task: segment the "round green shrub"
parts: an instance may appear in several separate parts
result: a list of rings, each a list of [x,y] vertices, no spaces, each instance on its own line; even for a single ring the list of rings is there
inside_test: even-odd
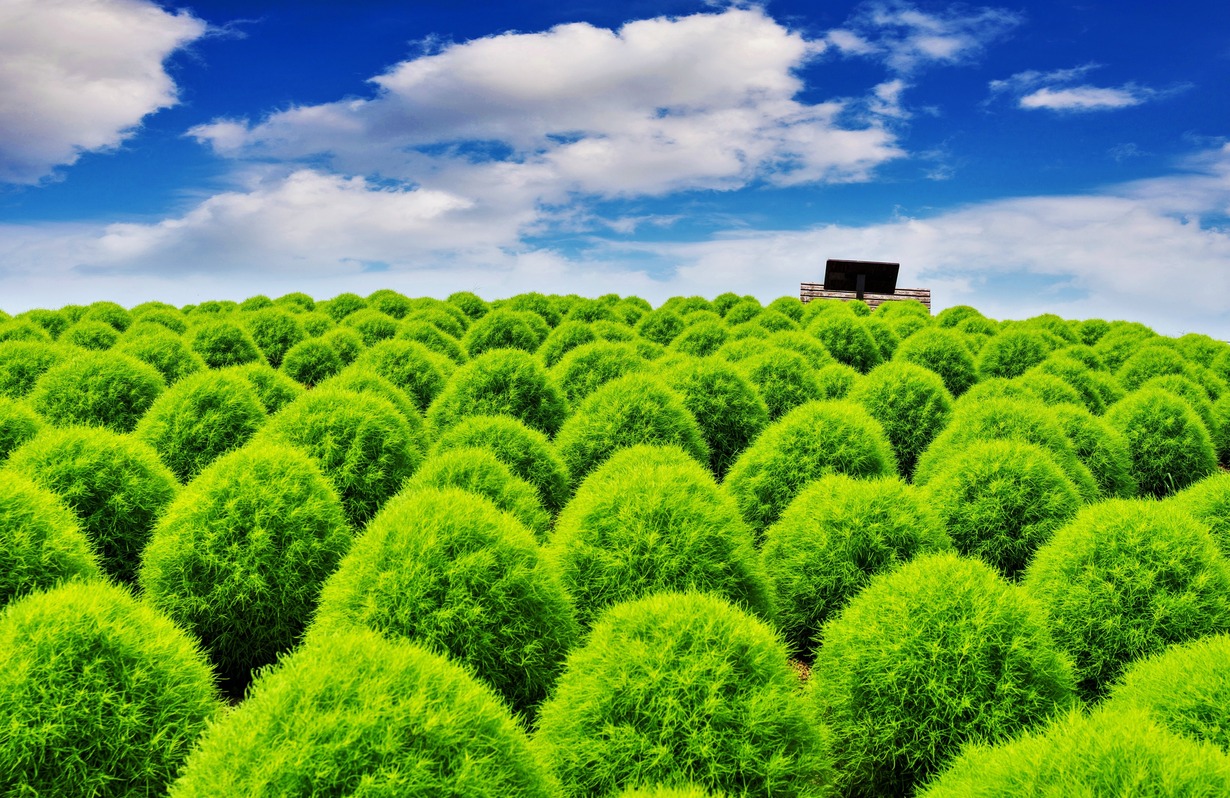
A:
[[[468,417],[479,415],[509,415],[550,436],[558,431],[568,413],[568,405],[561,391],[535,357],[519,350],[495,350],[479,356],[455,371],[427,411],[427,418],[439,434]]]
[[[38,380],[30,397],[31,404],[42,416],[57,426],[76,424],[105,426],[120,432],[130,432],[164,389],[164,380],[154,368],[133,358],[113,352],[83,352],[70,354],[67,359],[47,369]]]
[[[28,593],[48,589],[62,581],[76,578],[100,580],[104,577],[94,550],[71,511],[58,496],[33,482],[23,474],[9,468],[0,471],[0,610],[11,601]],[[0,648],[0,659],[8,652]]]
[[[999,334],[989,339],[979,352],[977,368],[981,378],[1001,377],[1010,379],[1019,376],[1030,368],[1043,362],[1049,354],[1050,350],[1043,335],[1037,331],[1018,327],[1001,331]]]
[[[238,303],[228,300],[207,300],[195,305],[187,305],[180,309],[185,315],[206,316],[220,316],[228,314],[238,309]]]
[[[612,302],[605,302],[598,300],[582,299],[575,303],[567,312],[566,320],[571,321],[588,323],[600,320],[604,321],[619,322],[624,320],[616,311]]]
[[[783,646],[769,626],[717,596],[691,593],[660,593],[612,607],[598,620],[583,645],[568,656],[565,671],[553,693],[540,709],[538,730],[532,742],[541,760],[556,772],[567,795],[610,795],[624,788],[650,784],[666,786],[694,785],[714,792],[729,791],[731,795],[822,796],[831,794],[832,758],[824,728],[810,716]]]
[[[807,331],[821,341],[832,356],[839,362],[852,367],[861,373],[866,373],[883,361],[884,357],[866,322],[852,312],[829,312],[818,316],[808,324]]]
[[[1012,378],[1011,382],[1017,383],[1043,403],[1052,407],[1063,405],[1077,406],[1083,409],[1087,407],[1084,398],[1077,390],[1060,377],[1041,372],[1035,366],[1017,378]]]
[[[1047,608],[1056,640],[1074,656],[1077,682],[1084,697],[1093,700],[1103,693],[1132,660],[1158,652],[1167,645],[1230,629],[1230,564],[1216,545],[1207,527],[1173,505],[1156,501],[1112,499],[1084,508],[1072,522],[1061,528],[1037,552],[1024,577],[1024,586]]]
[[[37,381],[47,370],[70,356],[73,350],[47,342],[9,340],[0,342],[0,395],[12,398],[24,398],[32,392]]]
[[[591,323],[590,327],[599,339],[617,342],[632,342],[642,340],[649,341],[639,337],[632,327],[627,324],[600,321]]]
[[[189,333],[192,348],[210,368],[219,368],[235,365],[240,365],[261,359],[260,351],[249,333],[236,322],[223,319],[200,322]]]
[[[152,447],[181,482],[187,482],[218,457],[243,445],[265,424],[266,414],[256,390],[247,379],[238,373],[210,370],[184,378],[156,400],[134,430],[137,438]]]
[[[1132,464],[1127,438],[1101,419],[1080,407],[1068,405],[1056,405],[1049,410],[1074,446],[1077,457],[1089,470],[1096,481],[1100,498],[1131,498],[1137,495],[1138,485],[1132,473]]]
[[[89,320],[82,320],[68,327],[60,338],[61,342],[71,344],[86,349],[97,351],[104,351],[113,347],[120,338],[120,334],[115,328],[103,321]]]
[[[946,460],[927,484],[926,492],[960,554],[979,558],[1011,579],[1016,579],[1028,564],[1035,551],[1078,512],[1082,501],[1077,489],[1056,463],[1050,452],[1036,445],[1014,440],[990,440],[971,443],[958,454]]]
[[[37,435],[42,426],[42,422],[37,414],[26,404],[0,395],[0,464],[9,457],[10,453]]]
[[[671,341],[670,346],[672,350],[697,357],[702,357],[712,354],[726,342],[729,337],[728,327],[720,319],[691,324]]]
[[[998,324],[991,320],[981,317],[971,317],[962,321],[954,328],[957,332],[962,333],[971,351],[977,352],[983,348],[988,340],[998,334],[1000,329]]]
[[[764,340],[767,345],[778,347],[794,352],[803,356],[807,362],[813,369],[819,369],[837,363],[822,343],[812,336],[805,332],[796,330],[783,330],[771,334]]]
[[[1122,396],[1112,396],[1105,391],[1105,381],[1100,381],[1094,376],[1091,368],[1083,362],[1070,354],[1065,349],[1053,354],[1025,374],[1041,373],[1056,377],[1062,380],[1076,391],[1085,407],[1096,415],[1101,415],[1109,404]]]
[[[864,320],[867,329],[876,343],[884,361],[891,359],[900,343],[901,339],[892,326],[881,319],[872,317]]]
[[[361,354],[353,363],[371,369],[408,395],[421,412],[425,412],[443,389],[452,371],[451,363],[445,358],[434,353],[420,344],[407,340],[392,340],[378,343]]]
[[[1230,759],[1212,745],[1187,740],[1164,729],[1157,720],[1140,710],[1116,711],[1106,707],[1087,715],[1075,708],[1042,728],[995,747],[982,742],[973,743],[918,795],[922,798],[1019,798],[1038,796],[1142,796],[1176,798],[1225,795],[1230,789]]]
[[[182,313],[177,309],[171,306],[142,309],[133,309],[133,327],[142,324],[157,324],[178,335],[182,335],[187,329],[188,325]]]
[[[116,346],[115,351],[135,358],[154,367],[162,376],[168,385],[172,385],[185,376],[199,372],[206,367],[202,358],[194,352],[183,338],[157,325],[135,324]]]
[[[1160,340],[1153,331],[1143,326],[1126,325],[1112,328],[1097,341],[1093,346],[1095,352],[1112,372],[1117,372],[1126,360],[1146,346],[1153,344]]]
[[[1213,406],[1214,420],[1214,427],[1211,431],[1211,439],[1222,466],[1230,468],[1230,392],[1220,398]]]
[[[1227,343],[1199,333],[1188,333],[1175,340],[1179,349],[1189,361],[1206,368],[1211,367],[1214,361],[1223,351],[1227,351]]]
[[[409,424],[416,435],[427,435],[422,415],[406,394],[373,370],[360,364],[355,364],[316,387],[323,389],[338,389],[375,395],[395,406]]]
[[[335,321],[327,314],[319,310],[298,313],[297,319],[308,337],[319,337],[337,326]]]
[[[871,416],[881,424],[893,448],[901,473],[907,477],[911,475],[918,458],[931,442],[947,425],[951,417],[953,401],[939,374],[908,362],[893,360],[876,367],[855,385],[845,397],[864,407]]]
[[[376,395],[345,390],[319,388],[309,392],[269,419],[259,436],[262,440],[298,446],[316,461],[339,495],[347,517],[356,528],[363,526],[419,466],[428,447],[425,430],[414,428],[394,405]]]
[[[1159,388],[1149,388],[1132,392],[1109,408],[1105,415],[1107,423],[1126,437],[1132,462],[1132,472],[1142,494],[1161,497],[1183,488],[1214,472],[1217,467],[1217,457],[1209,431],[1188,403],[1171,393]]]
[[[796,320],[780,312],[766,308],[749,322],[772,332],[801,331],[801,327]]]
[[[639,444],[678,445],[703,465],[709,464],[710,454],[698,424],[679,396],[657,377],[643,374],[632,374],[607,383],[586,398],[561,427],[554,443],[574,484],[578,484],[616,450]]]
[[[429,350],[448,359],[458,365],[463,364],[468,358],[459,341],[443,332],[437,327],[425,321],[409,320],[402,323],[396,338],[419,343]]]
[[[822,631],[823,641],[806,687],[819,718],[831,727],[841,787],[851,796],[910,795],[969,741],[1004,740],[1074,703],[1073,667],[1051,637],[1043,607],[984,563],[951,553],[921,555],[895,570],[874,577]]]
[[[406,317],[406,321],[420,321],[427,322],[454,339],[461,340],[465,335],[470,323],[467,316],[458,309],[446,303],[436,305],[423,306],[413,311]],[[537,329],[542,330],[535,318],[527,321]]]
[[[31,321],[39,326],[54,340],[60,338],[64,331],[75,323],[65,314],[58,311],[47,309],[32,309],[18,314],[18,319]],[[8,320],[8,315],[0,316],[0,322]]]
[[[679,313],[668,308],[661,308],[651,311],[640,317],[635,327],[636,333],[648,340],[663,346],[669,345],[673,339],[685,329],[686,323]]]
[[[773,300],[766,306],[766,310],[774,311],[784,315],[796,322],[800,322],[802,320],[805,307],[799,298],[792,296],[782,296]]]
[[[840,402],[812,402],[802,405],[767,427],[739,457],[726,475],[724,485],[734,497],[743,517],[757,535],[774,522],[806,484],[827,474],[840,473],[863,478],[897,475],[892,447],[881,426],[859,404]]]
[[[553,798],[559,793],[542,766],[534,759],[524,732],[497,697],[458,665],[411,642],[386,640],[372,633],[351,632],[302,647],[260,675],[249,696],[235,710],[219,718],[203,736],[170,789],[169,798],[212,798],[225,795],[276,795],[291,798],[326,795],[481,798]]]
[[[974,358],[960,333],[936,328],[929,328],[920,331],[902,342],[894,354],[894,359],[901,360],[932,370],[940,376],[948,390],[954,397],[958,397],[978,381],[978,373]]]
[[[244,300],[238,304],[241,311],[254,311],[274,307],[274,302],[267,296],[262,294],[258,294]]]
[[[630,788],[619,793],[617,798],[723,798],[724,793],[714,793],[692,785],[688,784],[680,786],[668,787],[661,786]]]
[[[972,317],[979,318],[984,318],[982,313],[973,307],[966,305],[956,305],[944,309],[936,316],[935,321],[936,325],[942,328],[948,328],[955,327],[965,320]]]
[[[567,354],[575,348],[597,341],[598,337],[589,323],[585,323],[569,319],[556,326],[543,342],[537,351],[539,357],[547,368],[553,368]]]
[[[6,468],[28,477],[63,499],[74,513],[85,535],[99,555],[99,561],[105,572],[119,581],[129,583],[135,580],[142,552],[159,516],[176,495],[177,485],[174,476],[152,449],[134,438],[101,428],[67,427],[44,430],[34,439],[13,453]]]
[[[414,308],[411,300],[398,292],[391,289],[378,289],[367,296],[366,300],[368,307],[379,311],[399,320],[403,319]]]
[[[499,509],[512,515],[541,542],[545,541],[551,522],[551,515],[545,511],[536,488],[513,473],[510,468],[492,453],[484,448],[469,447],[453,449],[429,456],[411,478],[404,483],[402,490],[408,490],[457,488],[486,498]]]
[[[99,321],[106,323],[119,332],[124,332],[132,322],[131,314],[117,303],[106,301],[97,301],[88,306],[80,320]]]
[[[248,314],[244,324],[271,367],[278,368],[289,350],[307,337],[305,331],[294,313],[271,306]]]
[[[922,553],[947,550],[953,546],[938,516],[917,491],[893,476],[859,480],[843,474],[829,474],[806,485],[787,507],[778,520],[765,531],[762,558],[776,597],[777,624],[795,656],[810,662],[820,644],[820,628],[863,588],[875,574],[895,568]]]
[[[514,349],[532,353],[537,351],[549,335],[550,329],[547,323],[538,315],[530,311],[520,311],[501,307],[490,312],[474,322],[466,332],[461,344],[472,359],[486,352],[501,349]]]
[[[659,373],[664,382],[680,396],[684,406],[695,418],[710,452],[709,466],[715,476],[721,479],[738,456],[769,422],[768,408],[747,379],[734,367],[715,357],[701,359],[689,358],[665,368]]]
[[[827,400],[836,400],[846,398],[863,376],[852,367],[839,363],[833,363],[819,369],[816,373],[816,377],[820,390],[821,398]]]
[[[545,554],[557,566],[563,583],[576,602],[578,620],[587,627],[611,605],[656,592],[692,590],[720,595],[769,621],[773,616],[772,594],[749,532],[732,499],[721,492],[710,473],[678,447],[642,445],[620,450],[587,477],[558,518]]]
[[[254,362],[240,366],[225,368],[222,373],[232,373],[243,377],[254,389],[262,406],[269,415],[276,412],[305,393],[302,386],[281,372],[274,370],[264,362]]]
[[[1167,498],[1166,503],[1179,508],[1207,526],[1212,534],[1215,542],[1226,556],[1230,558],[1230,473],[1219,471],[1196,482]]]
[[[335,351],[343,366],[351,364],[366,348],[362,338],[356,331],[348,327],[339,326],[326,332],[319,336],[319,340],[328,345]]]
[[[465,291],[451,293],[446,301],[459,309],[471,320],[477,320],[488,312],[489,308],[487,303],[474,293]]]
[[[547,561],[528,530],[485,498],[457,487],[408,486],[371,523],[323,587],[318,611],[309,634],[309,642],[337,631],[364,628],[390,638],[407,638],[470,667],[473,673],[500,693],[515,711],[529,717],[554,684],[562,668],[564,656],[577,639],[579,630],[570,600],[553,566]]]
[[[368,307],[351,313],[341,320],[340,324],[353,330],[359,335],[365,346],[370,347],[382,341],[394,338],[399,328],[399,323],[396,318],[372,308]]]
[[[311,387],[338,373],[343,367],[343,362],[334,348],[320,338],[309,338],[298,343],[285,352],[280,364],[282,372],[303,386]]]
[[[1145,381],[1139,388],[1159,388],[1169,392],[1185,401],[1195,412],[1212,436],[1216,428],[1216,421],[1213,402],[1210,401],[1208,395],[1202,387],[1191,378],[1175,374],[1169,374],[1151,378]]]
[[[228,694],[239,697],[250,679],[251,670],[272,663],[278,655],[296,646],[314,608],[320,588],[350,546],[352,534],[335,491],[313,461],[302,453],[288,446],[251,444],[217,459],[181,491],[161,517],[144,552],[138,579],[146,600],[202,641]]]
[[[527,292],[513,296],[501,303],[501,307],[514,311],[535,313],[543,319],[549,327],[556,327],[560,322],[562,317],[552,298],[537,292]]]
[[[647,361],[642,358],[632,344],[597,341],[576,347],[563,356],[551,370],[551,375],[556,384],[560,386],[569,404],[574,406],[607,382],[629,374],[649,371]]]
[[[11,319],[0,323],[0,342],[51,342],[53,339],[51,335],[44,327],[29,319]]]
[[[755,388],[765,404],[772,422],[804,403],[822,398],[821,390],[814,371],[803,356],[792,351],[775,347],[766,347],[759,353],[739,361],[738,366],[741,372]]]
[[[313,298],[302,292],[292,292],[279,297],[273,301],[275,305],[282,306],[296,312],[306,312],[314,310],[316,304]]]
[[[554,515],[567,503],[571,495],[566,468],[545,436],[517,419],[505,415],[483,416],[468,416],[445,431],[436,442],[432,456],[453,450],[473,447],[484,448],[491,452],[517,476],[535,487],[545,508]]]
[[[5,717],[5,732],[0,753],[0,792],[6,795],[99,796],[162,795],[210,719],[223,708],[204,657],[188,635],[122,588],[97,581],[67,583],[49,591],[32,594],[9,605],[0,616],[0,717]]]
[[[1116,376],[1121,386],[1128,392],[1138,389],[1147,381],[1155,377],[1166,375],[1193,376],[1195,369],[1180,352],[1167,346],[1153,345],[1146,345],[1128,357],[1116,371]]]

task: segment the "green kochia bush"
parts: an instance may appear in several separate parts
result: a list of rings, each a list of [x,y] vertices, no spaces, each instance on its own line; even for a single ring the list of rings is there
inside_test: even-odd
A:
[[[619,451],[586,478],[558,519],[546,555],[557,564],[565,585],[576,601],[579,620],[587,627],[609,605],[659,591],[690,589],[718,594],[770,621],[774,615],[768,582],[755,551],[751,535],[732,499],[722,493],[709,472],[679,447],[637,446]]]
[[[193,350],[198,353],[210,368],[219,368],[235,365],[240,365],[261,359],[260,351],[249,333],[236,322],[221,319],[202,322],[195,326],[188,334]]]
[[[264,363],[256,362],[234,367],[222,372],[236,374],[244,378],[254,388],[263,407],[268,414],[273,414],[304,393],[304,388],[282,372],[276,371]]]
[[[1159,388],[1146,388],[1129,394],[1110,408],[1105,415],[1106,422],[1126,436],[1132,463],[1132,473],[1138,482],[1141,493],[1161,497],[1180,489],[1216,471],[1217,458],[1209,432],[1189,404],[1174,394]]]
[[[1060,405],[1049,409],[1073,445],[1077,456],[1091,472],[1103,498],[1132,498],[1137,494],[1138,486],[1132,471],[1132,463],[1127,438],[1101,418],[1095,416],[1083,408]]]
[[[559,511],[571,496],[567,470],[545,435],[514,418],[501,416],[471,416],[461,421],[444,432],[435,443],[434,455],[460,448],[478,447],[488,449],[517,476],[535,487],[545,508],[553,514]]]
[[[965,343],[962,335],[949,330],[928,328],[914,334],[902,342],[894,354],[894,359],[908,362],[932,370],[939,375],[952,395],[957,398],[979,380],[974,357]]]
[[[15,598],[30,592],[49,588],[61,580],[74,578],[101,579],[102,573],[92,546],[79,528],[75,517],[59,497],[10,469],[0,470],[0,608]]]
[[[488,313],[473,323],[461,341],[470,358],[476,357],[486,352],[498,349],[515,349],[532,353],[537,351],[549,334],[550,328],[542,318],[533,312],[507,309],[497,309]]]
[[[35,436],[43,425],[38,415],[26,404],[0,395],[0,464],[6,459],[10,453]]]
[[[360,364],[354,364],[316,387],[323,389],[338,389],[374,395],[395,406],[417,434],[425,434],[425,429],[422,414],[406,394],[373,370]]]
[[[973,443],[946,461],[927,484],[926,492],[960,553],[980,558],[1014,580],[1025,567],[1036,549],[1048,540],[1057,528],[1071,519],[1081,507],[1081,498],[1071,480],[1064,474],[1048,451],[1032,444],[1011,440],[993,440]]]
[[[343,363],[336,350],[322,339],[311,338],[299,342],[285,352],[280,364],[281,371],[302,385],[310,387],[332,376],[341,370]]]
[[[337,389],[317,389],[307,393],[271,418],[260,434],[261,439],[297,446],[314,458],[339,494],[347,516],[356,527],[362,526],[417,468],[426,453],[428,443],[423,429],[413,427],[395,406],[375,395]]]
[[[577,484],[616,450],[639,444],[660,444],[680,446],[700,463],[707,465],[710,458],[709,451],[696,420],[683,404],[681,398],[656,377],[634,373],[608,383],[590,395],[560,429],[555,444],[573,482]]]
[[[336,493],[312,460],[292,447],[252,444],[217,459],[177,496],[161,518],[144,553],[138,580],[147,600],[201,640],[231,695],[241,695],[251,670],[266,665],[296,644],[313,611],[321,584],[336,567],[352,538]]]
[[[429,350],[420,344],[407,340],[393,340],[377,343],[354,360],[355,364],[372,369],[408,395],[421,412],[425,412],[434,399],[440,394],[452,370],[451,362]]]
[[[612,795],[624,788],[649,784],[670,787],[688,785],[734,796],[830,796],[833,761],[823,726],[810,717],[782,644],[769,626],[718,597],[692,593],[663,593],[614,606],[601,616],[584,644],[569,655],[565,671],[551,697],[542,706],[533,747],[560,778],[566,795]]]
[[[392,638],[406,637],[470,667],[473,673],[495,688],[516,711],[529,714],[546,695],[562,669],[563,658],[579,634],[572,604],[553,566],[546,560],[527,529],[483,497],[455,488],[406,488],[372,522],[325,584],[308,640],[339,630],[362,627]]]
[[[272,367],[277,368],[281,363],[287,351],[304,339],[306,334],[294,313],[274,307],[269,307],[252,313],[246,317],[246,326],[254,341]]]
[[[808,325],[807,330],[821,341],[836,360],[855,369],[861,373],[866,373],[885,360],[879,346],[864,320],[847,311],[831,311],[818,316]]]
[[[769,422],[768,409],[753,387],[737,368],[717,358],[691,358],[665,368],[660,374],[664,382],[679,394],[685,407],[697,421],[710,452],[709,466],[716,477],[722,478],[738,456]]]
[[[596,341],[598,337],[589,323],[572,320],[568,320],[555,327],[536,352],[547,368],[552,368],[569,352],[577,347]]]
[[[100,556],[100,563],[107,574],[123,582],[134,582],[142,552],[159,516],[175,496],[177,488],[175,477],[161,461],[154,450],[131,437],[100,428],[68,427],[46,430],[13,454],[6,468],[24,475],[63,498],[75,514],[85,535]]]
[[[684,319],[676,312],[668,308],[660,308],[642,315],[636,324],[636,332],[646,339],[663,346],[669,345],[673,339],[681,333],[687,325]]]
[[[776,420],[789,411],[807,402],[823,398],[821,388],[814,371],[804,356],[795,352],[776,347],[769,347],[758,353],[738,362],[738,366],[749,382],[753,384],[768,408],[770,422]]]
[[[947,550],[952,545],[942,523],[921,494],[895,477],[857,479],[841,474],[829,474],[807,485],[766,532],[761,555],[775,592],[778,625],[795,654],[809,662],[820,642],[819,633],[823,622],[836,613],[879,572],[888,571],[922,553]]]
[[[68,327],[60,338],[60,342],[70,344],[86,349],[101,351],[109,349],[115,345],[121,336],[113,326],[101,321],[82,320]]]
[[[371,632],[335,635],[317,645],[308,644],[262,674],[245,701],[211,726],[169,790],[169,798],[212,798],[231,795],[273,795],[298,798],[321,795],[482,798],[555,798],[557,791],[542,766],[533,758],[525,734],[496,696],[455,664],[410,642],[383,640]]]
[[[1072,666],[1052,639],[1042,607],[982,562],[949,553],[923,555],[895,570],[875,577],[823,631],[823,641],[806,687],[821,720],[831,725],[838,770],[848,796],[908,796],[968,741],[1006,739],[1074,703]]]
[[[62,361],[72,353],[71,349],[47,342],[29,341],[0,341],[0,395],[12,398],[22,398],[30,394],[39,378],[54,365]]]
[[[240,374],[209,370],[183,379],[156,400],[137,426],[135,435],[154,449],[180,481],[187,482],[217,457],[244,444],[266,422],[266,414],[255,388]]]
[[[550,436],[557,432],[568,413],[568,406],[561,391],[534,356],[517,350],[495,350],[475,358],[456,371],[427,411],[428,420],[440,434],[467,417],[482,415],[508,415]]]
[[[829,473],[843,473],[858,477],[874,477],[897,474],[890,443],[882,428],[861,406],[847,402],[811,402],[797,408],[764,430],[754,443],[745,450],[728,472],[724,483],[735,499],[744,518],[758,534],[775,521],[786,507],[806,484]]]
[[[1058,530],[1037,552],[1024,577],[1024,586],[1047,608],[1056,640],[1075,657],[1076,675],[1082,694],[1091,699],[1101,695],[1133,659],[1152,654],[1169,644],[1230,630],[1230,564],[1218,549],[1206,527],[1174,506],[1149,500],[1110,500],[1085,508],[1072,522]]]
[[[205,368],[204,360],[193,351],[182,337],[155,325],[140,325],[133,328],[115,347],[115,351],[131,356],[156,368],[169,386],[184,377],[200,371]]]
[[[105,426],[120,432],[129,432],[164,389],[164,381],[157,371],[136,359],[110,352],[81,352],[50,368],[40,377],[30,398],[33,408],[55,425],[81,424]]]
[[[563,356],[551,371],[551,376],[560,387],[569,403],[574,406],[604,384],[627,374],[648,371],[648,362],[640,356],[633,344],[597,341],[576,347]]]
[[[1230,794],[1230,759],[1214,746],[1185,739],[1163,728],[1157,720],[1141,710],[1117,710],[1107,707],[1086,715],[1075,708],[1046,726],[1007,743],[994,746],[983,743],[972,744],[918,796],[922,798],[1033,798],[1037,796],[1138,796],[1152,798],[1208,798]]]
[[[1019,376],[1029,369],[1043,362],[1051,352],[1045,337],[1040,331],[1025,328],[1006,329],[990,339],[980,350],[978,360],[978,370],[982,378],[1002,377],[1011,378]]]
[[[365,346],[372,346],[380,342],[394,337],[398,329],[398,320],[387,314],[369,307],[365,309],[358,310],[346,316],[340,323],[358,333]]]
[[[410,320],[402,323],[399,328],[397,338],[415,342],[459,365],[465,362],[468,358],[460,343],[454,338],[428,322],[416,320]]]
[[[0,751],[0,794],[16,796],[122,796],[162,794],[211,717],[222,708],[205,659],[188,635],[123,589],[100,581],[68,583],[52,590],[33,594],[9,605],[0,616],[0,716],[6,719]]]
[[[1175,506],[1209,527],[1216,543],[1226,556],[1230,558],[1230,473],[1218,472],[1174,494],[1166,500],[1167,504]]]
[[[403,490],[430,488],[458,488],[484,497],[492,502],[495,506],[517,518],[540,542],[544,540],[551,523],[551,516],[544,509],[536,489],[526,481],[513,474],[510,468],[488,450],[476,447],[468,447],[432,454],[404,485]]]
[[[890,361],[875,368],[853,387],[847,397],[865,408],[883,427],[893,448],[902,474],[910,476],[919,456],[948,423],[952,413],[952,397],[939,376],[932,371],[905,361]]]

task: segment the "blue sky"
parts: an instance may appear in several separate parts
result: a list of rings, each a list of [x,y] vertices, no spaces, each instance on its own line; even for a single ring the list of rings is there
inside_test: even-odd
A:
[[[155,3],[148,0],[0,0],[0,308],[10,311],[106,298],[130,305],[152,298],[181,303],[303,290],[320,298],[390,286],[413,296],[473,290],[490,299],[522,291],[638,294],[656,302],[674,294],[752,293],[768,301],[819,277],[828,257],[900,260],[903,285],[932,288],[936,308],[965,302],[1001,319],[1040,313],[1144,320],[1168,335],[1197,330],[1230,339],[1230,22],[1213,2],[968,4],[917,2],[624,2],[237,2]]]

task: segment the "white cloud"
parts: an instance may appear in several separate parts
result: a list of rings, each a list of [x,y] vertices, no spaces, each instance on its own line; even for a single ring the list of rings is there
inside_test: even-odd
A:
[[[1060,112],[1084,112],[1114,110],[1135,106],[1185,90],[1187,86],[1181,85],[1165,90],[1159,90],[1130,83],[1117,87],[1099,87],[1085,83],[1076,84],[1090,72],[1102,67],[1097,64],[1088,64],[1077,67],[1044,72],[1033,70],[1017,73],[1006,79],[990,81],[989,86],[993,95],[1008,94],[1015,96],[1018,108],[1029,110],[1043,109]]]
[[[977,8],[956,5],[932,14],[906,2],[877,2],[864,5],[843,27],[829,32],[824,40],[844,54],[879,57],[894,71],[908,73],[931,64],[961,64],[976,58],[991,43],[1001,38],[1023,21],[1021,16],[1005,9]]]
[[[176,87],[161,65],[172,52],[205,34],[206,25],[186,12],[170,13],[145,0],[3,0],[0,4],[0,182],[35,183],[60,166],[73,164],[82,153],[116,148],[148,114],[176,103]]]

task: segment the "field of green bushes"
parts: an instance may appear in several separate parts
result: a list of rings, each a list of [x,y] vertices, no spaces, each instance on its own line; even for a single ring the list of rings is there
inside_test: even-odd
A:
[[[0,796],[423,796],[691,798],[873,796],[1230,796],[1230,344],[1198,333],[1166,338],[1138,322],[1039,318],[998,322],[965,305],[932,314],[916,301],[886,303],[675,297],[656,307],[638,297],[522,295],[488,302],[469,292],[431,300],[387,290],[316,301],[307,295],[126,308],[110,301],[0,315]]]

